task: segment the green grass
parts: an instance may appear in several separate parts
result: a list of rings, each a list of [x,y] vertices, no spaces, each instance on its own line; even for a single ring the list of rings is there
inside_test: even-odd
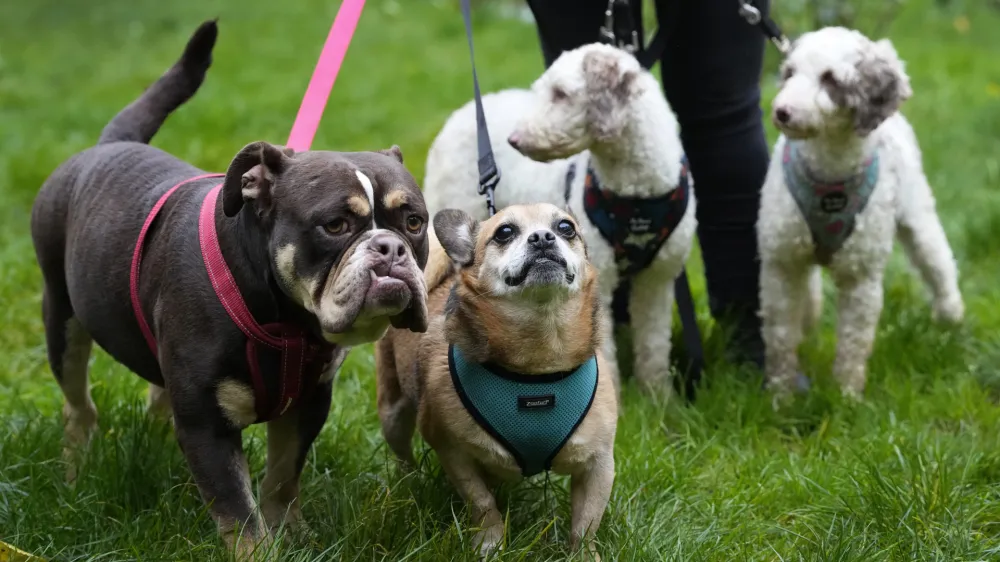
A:
[[[908,66],[916,94],[903,109],[918,132],[943,221],[960,263],[969,321],[954,333],[931,324],[923,290],[898,253],[891,263],[866,402],[843,402],[830,379],[833,313],[829,305],[821,331],[804,346],[805,361],[819,388],[781,413],[774,413],[756,375],[715,362],[708,373],[710,384],[695,406],[656,407],[627,384],[617,443],[618,481],[598,539],[606,560],[825,560],[1000,560],[1000,288],[1000,35],[1000,16],[977,3],[965,3],[971,28],[963,34],[951,23],[963,6],[940,9],[928,0],[910,1],[888,32]],[[170,432],[144,420],[144,384],[99,351],[92,362],[92,382],[102,427],[76,487],[64,485],[59,457],[61,396],[46,363],[40,312],[40,277],[28,235],[28,214],[36,189],[61,160],[93,143],[105,122],[170,65],[199,21],[219,15],[221,30],[213,68],[197,97],[171,118],[153,143],[207,169],[222,170],[240,147],[256,138],[284,142],[337,3],[311,0],[292,2],[197,0],[107,0],[91,3],[36,0],[0,4],[0,320],[0,539],[54,560],[223,560],[226,556]],[[370,346],[355,350],[342,370],[329,422],[310,456],[303,479],[304,511],[318,537],[315,545],[287,542],[283,554],[291,560],[473,560],[464,510],[426,446],[420,471],[404,477],[395,473],[377,427]],[[314,146],[352,151],[401,145],[409,168],[421,179],[426,149],[449,112],[469,99],[472,81],[457,2],[438,0],[370,0]],[[507,487],[502,495],[510,520],[505,560],[563,560],[568,532],[567,482],[554,477]],[[487,10],[477,14],[477,53],[484,90],[527,84],[543,69],[533,27]],[[711,350],[720,346],[704,304],[703,283],[696,258],[691,272]],[[256,427],[245,436],[256,483],[263,467],[263,431]],[[764,82],[767,100],[773,95],[774,52]]]

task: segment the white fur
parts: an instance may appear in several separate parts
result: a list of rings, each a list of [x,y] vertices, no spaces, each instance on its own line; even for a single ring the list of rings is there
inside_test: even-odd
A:
[[[374,211],[375,207],[374,190],[370,179],[363,173],[359,170],[355,170],[356,175],[361,183],[368,198],[369,204],[369,208]],[[373,222],[375,229],[379,228],[373,216]]]
[[[788,113],[785,123],[776,123],[783,132],[776,144],[763,189],[757,230],[761,260],[761,302],[768,382],[779,393],[789,390],[798,370],[797,350],[804,333],[819,316],[822,298],[821,283],[810,231],[786,184],[781,155],[788,138],[803,139],[800,153],[814,177],[835,181],[859,170],[864,157],[877,151],[880,161],[880,175],[868,204],[856,218],[855,229],[827,266],[838,291],[838,341],[834,372],[845,394],[857,396],[865,389],[866,369],[883,303],[883,274],[896,234],[932,292],[934,317],[956,323],[964,316],[956,263],[935,210],[935,200],[923,170],[921,154],[912,127],[895,108],[911,95],[909,82],[893,47],[887,40],[873,42],[859,33],[841,28],[828,28],[801,36],[784,62],[785,78],[772,106]],[[881,106],[885,114],[870,133],[856,118]],[[886,105],[886,91],[891,92],[891,103]],[[830,89],[831,75],[836,86]]]
[[[600,298],[608,317],[605,327],[603,354],[613,366],[616,355],[610,315],[611,296],[619,277],[612,248],[587,219],[582,202],[583,186],[588,160],[592,163],[603,188],[627,196],[657,196],[672,191],[678,184],[683,150],[680,144],[677,121],[654,76],[643,70],[633,56],[608,46],[596,44],[565,52],[533,85],[531,90],[512,89],[486,95],[483,99],[492,144],[502,176],[496,191],[496,207],[545,201],[565,208],[564,194],[566,175],[571,162],[576,162],[576,175],[572,187],[569,209],[579,219],[591,262],[599,270]],[[669,358],[674,283],[689,254],[696,226],[693,192],[687,212],[650,267],[635,278],[630,302],[636,361],[634,370],[638,381],[647,389],[670,393]],[[429,150],[424,187],[425,198],[431,214],[446,208],[458,208],[481,220],[488,216],[484,200],[475,192],[478,181],[475,106],[471,101],[451,115]],[[525,157],[507,142],[515,134]],[[611,97],[615,87],[626,95]]]

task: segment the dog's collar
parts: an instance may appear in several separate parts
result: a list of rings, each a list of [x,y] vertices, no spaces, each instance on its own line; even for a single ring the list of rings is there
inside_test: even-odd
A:
[[[620,276],[632,277],[646,268],[653,262],[660,249],[680,223],[687,209],[692,183],[687,157],[683,155],[677,187],[666,194],[654,197],[625,197],[601,188],[599,181],[592,167],[588,166],[587,173],[584,183],[583,206],[590,221],[614,250]],[[572,185],[576,172],[575,161],[567,171],[564,196],[566,201],[570,201]]]
[[[278,418],[318,382],[325,367],[333,361],[337,346],[316,338],[295,324],[282,322],[259,325],[249,310],[226,263],[220,247],[215,222],[218,195],[222,187],[221,183],[209,190],[202,202],[198,224],[199,240],[204,263],[217,297],[231,319],[247,337],[246,355],[255,395],[256,424]],[[143,313],[139,297],[139,273],[145,239],[151,225],[170,196],[182,185],[201,179],[224,176],[224,174],[207,174],[188,179],[174,186],[160,197],[146,218],[137,240],[130,271],[130,290],[133,310],[141,330],[154,356],[158,356],[157,343]],[[280,365],[278,401],[269,400],[267,388],[261,370],[261,355],[279,353],[276,362],[269,361],[267,365]]]
[[[476,363],[468,359],[453,343],[448,349],[449,370],[456,391],[463,405],[476,422],[514,457],[525,477],[550,470],[553,460],[588,413],[596,394],[598,379],[598,367],[596,355],[571,371],[542,375],[527,375],[510,372],[497,365]]]
[[[782,155],[782,163],[786,185],[797,204],[810,229],[815,246],[815,255],[819,263],[827,265],[835,252],[840,249],[855,228],[857,215],[866,207],[879,177],[879,153],[874,152],[864,160],[857,172],[850,176],[837,181],[819,180],[813,177],[799,153],[799,142],[786,140]]]

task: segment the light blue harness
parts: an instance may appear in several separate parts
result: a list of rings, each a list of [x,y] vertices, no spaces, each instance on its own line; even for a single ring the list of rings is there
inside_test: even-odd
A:
[[[805,165],[797,153],[797,142],[787,140],[783,152],[782,161],[786,185],[799,207],[810,229],[814,241],[817,261],[821,264],[828,264],[834,253],[840,249],[855,228],[857,216],[865,207],[879,178],[879,160],[877,152],[865,161],[861,172],[850,178],[836,182],[823,182],[810,177]]]
[[[523,476],[528,477],[550,469],[553,460],[585,417],[592,403],[597,390],[598,370],[596,355],[572,371],[540,375],[527,375],[510,372],[496,365],[482,365],[468,360],[455,345],[449,345],[449,368],[455,388],[464,406],[476,422],[505,448],[517,461]]]

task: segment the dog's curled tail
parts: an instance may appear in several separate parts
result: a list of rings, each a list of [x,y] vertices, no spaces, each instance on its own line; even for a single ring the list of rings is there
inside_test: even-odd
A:
[[[217,20],[213,19],[202,23],[189,40],[181,58],[139,97],[116,115],[104,128],[98,144],[126,141],[148,143],[171,113],[193,96],[203,82],[206,73],[212,62],[212,52],[217,36]]]

